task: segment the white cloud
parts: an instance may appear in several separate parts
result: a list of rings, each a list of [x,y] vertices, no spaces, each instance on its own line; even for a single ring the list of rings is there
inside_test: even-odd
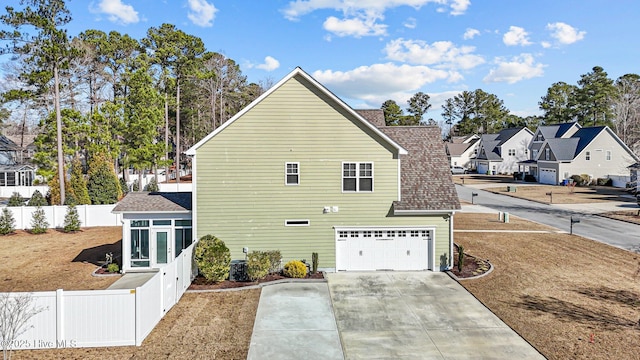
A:
[[[540,43],[543,48],[550,48],[552,46],[550,42],[546,41],[543,41]]]
[[[138,12],[130,5],[125,4],[120,0],[101,0],[98,5],[97,12],[107,14],[110,21],[124,24],[128,24],[135,23],[139,22]]]
[[[348,36],[359,38],[363,36],[377,36],[386,34],[387,25],[379,24],[375,23],[375,19],[361,19],[355,18],[342,20],[332,16],[327,18],[323,25],[324,29],[341,37]]]
[[[524,53],[513,58],[509,62],[501,58],[496,58],[497,68],[492,69],[489,73],[483,80],[485,83],[500,82],[505,82],[511,84],[527,79],[543,76],[545,65],[538,63],[536,65],[534,58],[531,54]]]
[[[272,71],[277,69],[281,66],[280,65],[279,61],[274,58],[270,56],[266,56],[264,60],[264,63],[262,64],[255,65],[256,68],[268,71]]]
[[[411,17],[407,19],[403,24],[406,28],[412,29],[416,28],[417,24],[417,20],[415,18]]]
[[[476,29],[471,28],[467,28],[463,36],[463,39],[467,40],[472,39],[477,36],[480,35],[480,31]]]
[[[454,69],[471,69],[485,62],[482,56],[474,54],[475,47],[471,46],[465,46],[457,47],[452,42],[446,41],[440,41],[429,44],[421,40],[407,40],[400,38],[391,41],[386,45],[384,50],[387,58],[391,60],[423,65],[434,65],[439,68]]]
[[[187,17],[195,24],[202,27],[210,27],[213,25],[213,21],[215,17],[215,13],[218,11],[212,3],[209,3],[205,0],[188,0],[189,11]]]
[[[504,44],[508,46],[514,46],[519,45],[523,46],[530,45],[531,43],[528,38],[528,34],[524,28],[516,26],[510,26],[509,31],[504,34],[503,39]]]
[[[586,31],[579,31],[575,28],[565,23],[561,22],[557,22],[552,24],[551,23],[547,25],[547,29],[551,32],[551,36],[559,43],[564,45],[571,44],[583,39],[586,34]]]
[[[450,7],[450,15],[460,15],[464,13],[470,4],[470,0],[360,0],[356,1],[350,0],[295,0],[288,3],[287,7],[281,10],[286,18],[293,21],[297,20],[302,16],[318,10],[331,9],[342,13],[342,19],[332,16],[328,17],[323,25],[325,29],[339,36],[357,36],[355,37],[385,35],[387,26],[377,22],[384,19],[384,13],[389,9],[404,6],[408,6],[418,9],[429,2]],[[411,28],[415,27],[415,19],[405,22],[405,26]]]

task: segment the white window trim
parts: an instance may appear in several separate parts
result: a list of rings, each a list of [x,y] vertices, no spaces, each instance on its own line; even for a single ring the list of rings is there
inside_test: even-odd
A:
[[[374,162],[370,161],[355,162],[353,161],[343,161],[340,168],[341,180],[341,187],[342,193],[373,193],[375,190],[375,180],[374,182],[375,174],[375,169]],[[344,164],[356,164],[356,191],[344,191]],[[371,164],[371,175],[372,173],[371,180],[372,182],[371,191],[362,191],[359,189],[360,171],[360,164]]]
[[[606,153],[605,157],[606,161],[611,161],[612,159],[612,152],[611,150],[607,150]]]
[[[300,182],[301,182],[300,167],[300,163],[298,162],[286,162],[285,164],[284,181],[286,186],[299,186]],[[297,169],[297,173],[294,175],[297,175],[298,179],[297,183],[288,183],[287,179],[288,173],[288,165],[290,165],[291,164],[296,165]]]
[[[590,151],[586,151],[585,154],[585,159],[586,161],[590,161],[591,159],[591,153]]]

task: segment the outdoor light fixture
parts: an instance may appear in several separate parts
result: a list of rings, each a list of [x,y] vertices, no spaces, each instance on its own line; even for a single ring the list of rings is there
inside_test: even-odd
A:
[[[474,203],[474,199],[477,195],[478,197],[478,193],[472,193],[471,196],[472,196],[471,201],[473,205]]]
[[[570,218],[570,235],[574,234],[573,233],[573,224],[576,223],[580,223],[580,219],[576,218],[575,220],[572,215]]]

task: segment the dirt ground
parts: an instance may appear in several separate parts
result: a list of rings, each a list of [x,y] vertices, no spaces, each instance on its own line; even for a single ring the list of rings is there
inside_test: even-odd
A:
[[[140,347],[129,346],[125,347],[37,350],[19,351],[13,352],[13,359],[162,359],[246,359],[248,351],[260,293],[260,289],[210,293],[185,293],[182,298],[159,323]]]
[[[51,229],[45,234],[35,235],[19,230],[14,235],[0,236],[0,292],[15,291],[50,291],[58,289],[75,290],[105,289],[119,278],[119,276],[101,277],[95,277],[90,274],[104,261],[106,252],[121,253],[121,238],[122,233],[120,227],[96,227],[86,228],[79,232],[68,234]]]
[[[598,215],[620,220],[640,224],[640,209],[636,210],[624,211],[618,211],[603,213]]]
[[[494,266],[494,271],[485,277],[475,280],[461,281],[462,285],[549,359],[636,359],[640,345],[640,328],[637,323],[640,318],[640,279],[637,275],[640,255],[573,235],[553,233],[478,233],[456,232],[455,242],[463,245],[466,252],[480,258],[489,259]],[[482,221],[477,219],[479,214],[460,213],[455,216],[455,229],[476,229]]]
[[[636,202],[635,198],[621,197],[628,194],[624,189],[603,186],[583,187],[577,187],[573,188],[565,186],[539,185],[534,186],[528,185],[524,184],[511,184],[516,187],[516,192],[507,192],[507,186],[493,187],[484,189],[484,190],[500,194],[507,194],[511,196],[542,202],[549,203],[552,197],[553,203],[560,204],[593,203],[611,201],[624,201],[632,203]],[[552,196],[546,194],[552,192]]]
[[[465,185],[474,184],[506,183],[514,183],[513,176],[507,175],[491,175],[469,174],[465,174],[463,175],[453,175],[452,177],[455,184],[467,184]]]

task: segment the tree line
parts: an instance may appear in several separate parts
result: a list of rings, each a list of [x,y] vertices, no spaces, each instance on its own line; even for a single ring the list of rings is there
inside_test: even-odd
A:
[[[2,53],[11,54],[11,60],[3,65],[5,77],[1,97],[0,120],[12,119],[14,130],[23,134],[29,131],[29,119],[38,119],[35,161],[39,174],[49,181],[59,182],[60,204],[64,203],[69,188],[65,184],[73,159],[80,159],[85,169],[105,157],[115,172],[132,168],[140,175],[164,167],[168,176],[170,168],[178,170],[189,165],[183,151],[220,125],[265,91],[263,86],[248,82],[235,61],[220,53],[207,51],[202,40],[169,24],[149,28],[144,39],[135,39],[126,34],[89,29],[74,37],[69,36],[63,27],[71,21],[71,14],[63,0],[24,0],[21,9],[6,7],[6,13],[0,16],[0,23],[11,30],[0,30],[0,40],[7,44]]]
[[[504,102],[495,95],[479,89],[472,91],[464,91],[451,98],[447,99],[442,107],[443,129],[447,136],[483,133],[495,133],[505,128],[518,127],[528,127],[533,130],[540,126],[568,122],[577,122],[583,126],[596,126],[605,125],[611,127],[626,145],[633,149],[640,148],[640,76],[636,74],[626,74],[615,80],[610,79],[602,67],[594,66],[592,71],[582,75],[575,85],[559,82],[552,84],[538,104],[543,114],[539,116],[520,117],[512,113],[504,106]],[[421,123],[423,112],[417,117],[412,109],[417,98],[421,99],[421,109],[428,110],[431,106],[428,102],[429,96],[422,93],[418,93],[408,101],[409,106],[408,111],[413,115],[405,116],[398,104],[392,100],[385,101],[381,107],[385,114],[386,125],[417,125]]]

